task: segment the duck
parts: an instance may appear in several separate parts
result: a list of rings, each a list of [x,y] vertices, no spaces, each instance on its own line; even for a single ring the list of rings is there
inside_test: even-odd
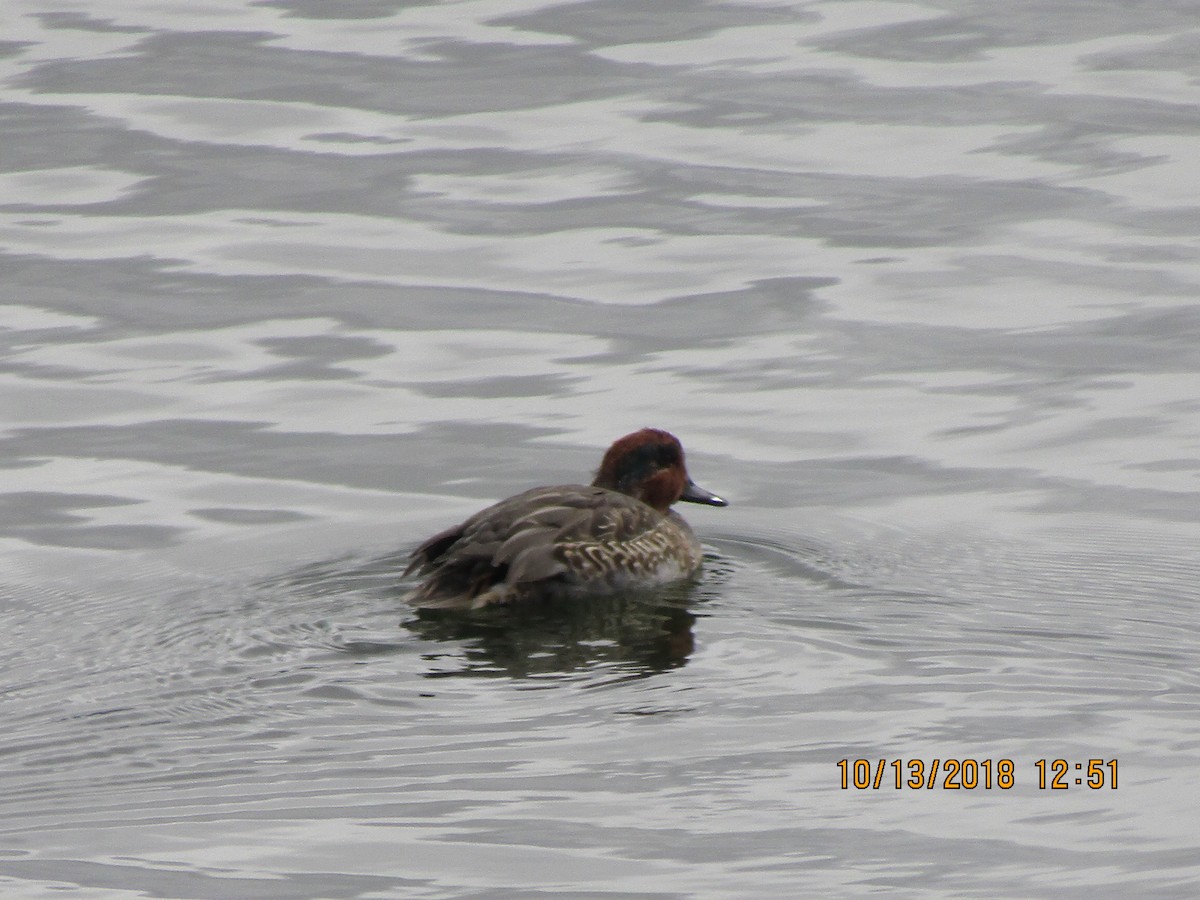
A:
[[[572,484],[531,488],[486,508],[462,522],[427,539],[413,551],[403,576],[420,575],[424,580],[404,598],[416,608],[475,609],[544,600],[572,599],[646,588],[695,577],[702,565],[702,549],[691,527],[671,507],[679,501],[723,507],[728,501],[695,484],[687,473],[683,448],[678,438],[663,429],[645,428],[619,438],[608,448],[590,485]]]

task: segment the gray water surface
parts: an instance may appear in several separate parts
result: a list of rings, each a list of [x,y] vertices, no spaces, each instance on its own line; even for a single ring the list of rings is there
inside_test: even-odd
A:
[[[1196,896],[1200,701],[1200,31],[1190,2],[754,2],[136,2],[10,0],[0,12],[0,892],[4,897],[339,898],[415,897]],[[733,505],[682,510],[707,546],[700,583],[564,609],[431,617],[404,606],[403,558],[418,541],[486,504],[532,485],[586,480],[613,438],[648,424],[681,436],[693,476]],[[890,762],[1012,761],[1011,788],[894,787]],[[885,764],[880,788],[841,788],[840,760]],[[1040,788],[1037,761],[1067,760],[1066,789]],[[1095,791],[1081,783],[1093,758],[1118,774]]]

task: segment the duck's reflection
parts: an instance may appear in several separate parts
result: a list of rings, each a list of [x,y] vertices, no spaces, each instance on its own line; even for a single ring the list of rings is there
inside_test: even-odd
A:
[[[520,677],[585,670],[600,666],[623,669],[626,673],[647,675],[684,665],[694,649],[693,625],[697,616],[687,608],[687,592],[677,588],[668,593],[624,595],[465,612],[418,610],[401,624],[423,640],[440,643],[451,642],[460,644],[464,664],[458,669],[430,671],[432,677],[491,674]]]

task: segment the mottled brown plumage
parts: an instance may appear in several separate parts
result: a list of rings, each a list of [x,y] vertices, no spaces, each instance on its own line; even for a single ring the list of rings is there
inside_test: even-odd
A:
[[[431,537],[415,550],[405,574],[417,573],[427,577],[406,599],[418,606],[471,608],[541,598],[572,597],[664,583],[693,575],[701,565],[701,547],[686,522],[668,508],[678,500],[725,506],[725,501],[694,485],[687,475],[682,448],[673,434],[645,428],[614,443],[606,453],[593,484],[533,488],[483,510],[461,524]]]

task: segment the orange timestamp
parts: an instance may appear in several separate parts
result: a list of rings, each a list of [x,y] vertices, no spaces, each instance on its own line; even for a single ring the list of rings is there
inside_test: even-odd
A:
[[[961,790],[988,789],[1010,790],[1017,783],[1016,764],[1010,759],[950,758],[877,760],[845,758],[837,762],[842,790],[856,789],[860,790],[890,788]],[[1038,789],[1060,790],[1075,786],[1085,786],[1094,790],[1117,787],[1118,761],[1094,758],[1074,763],[1061,759],[1041,759],[1035,762]]]

